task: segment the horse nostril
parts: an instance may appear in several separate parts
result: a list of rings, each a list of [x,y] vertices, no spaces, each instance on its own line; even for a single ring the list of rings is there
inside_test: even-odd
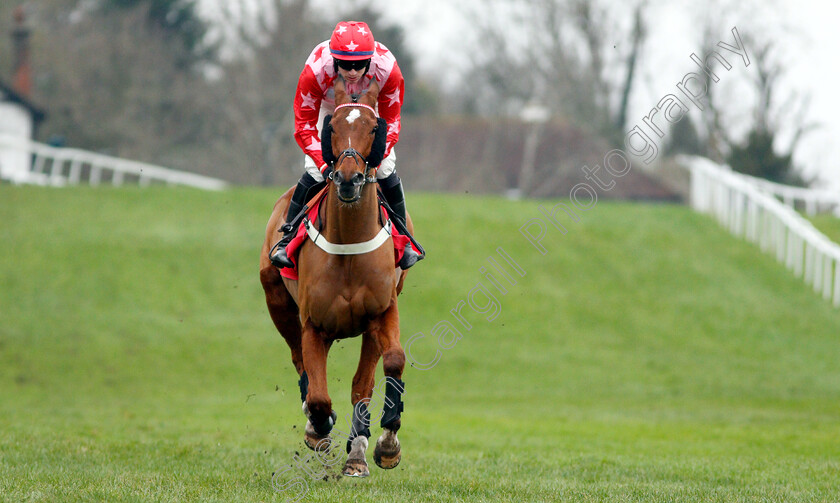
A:
[[[333,178],[334,182],[339,184],[343,183],[344,179],[344,175],[339,171],[335,171],[333,174]]]
[[[360,172],[357,172],[353,175],[352,182],[355,185],[359,185],[363,183],[364,181],[364,174]]]

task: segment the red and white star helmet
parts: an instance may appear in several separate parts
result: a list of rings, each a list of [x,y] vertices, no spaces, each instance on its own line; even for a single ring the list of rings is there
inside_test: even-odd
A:
[[[331,53],[335,59],[352,61],[353,60],[364,60],[369,59],[373,56],[375,48],[375,43],[374,38],[367,24],[363,22],[349,21],[344,21],[337,24],[332,34],[329,45]]]

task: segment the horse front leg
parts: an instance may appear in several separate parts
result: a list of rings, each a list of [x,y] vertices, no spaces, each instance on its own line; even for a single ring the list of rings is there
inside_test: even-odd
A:
[[[401,424],[401,413],[403,409],[402,396],[405,390],[405,384],[401,379],[405,364],[405,354],[399,339],[399,318],[395,298],[389,307],[371,331],[377,341],[382,353],[385,378],[385,400],[382,417],[380,421],[383,431],[377,442],[374,452],[374,460],[380,468],[389,469],[396,467],[401,459],[401,449],[397,434]]]
[[[336,415],[332,408],[327,386],[326,366],[328,353],[331,343],[326,340],[323,333],[316,329],[308,319],[302,330],[302,356],[308,382],[303,409],[308,419],[305,431],[305,443],[309,448],[314,449],[325,439],[329,439],[329,435],[336,421]]]
[[[381,354],[376,339],[366,332],[362,336],[362,342],[360,359],[356,374],[353,379],[351,394],[351,402],[353,406],[353,416],[351,422],[351,429],[347,443],[348,458],[342,472],[346,476],[365,477],[369,475],[369,470],[366,460],[366,451],[370,434],[370,416],[369,407],[374,385],[376,367]]]

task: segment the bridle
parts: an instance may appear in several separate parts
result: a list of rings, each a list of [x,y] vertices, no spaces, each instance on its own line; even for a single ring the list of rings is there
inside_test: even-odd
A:
[[[334,255],[356,255],[368,253],[377,249],[385,243],[391,237],[392,227],[391,221],[387,220],[377,234],[371,239],[364,242],[348,244],[337,244],[329,242],[308,218],[304,218],[303,223],[310,240],[317,246],[327,253]],[[365,166],[363,174],[364,178],[363,182],[354,185],[358,186],[376,182],[376,167],[372,167],[361,153],[352,147],[344,150],[331,165],[331,169],[327,177],[332,182],[338,184],[334,177],[336,171],[335,167],[345,158],[352,158],[358,166],[359,161],[363,162]],[[370,110],[376,118],[378,115],[372,106],[355,102],[339,105],[335,108],[336,112],[342,108],[351,107],[360,107]],[[361,196],[357,196],[353,201],[345,202],[356,202]],[[370,169],[373,169],[373,175],[369,176]]]
[[[328,175],[328,179],[334,181],[335,165],[339,165],[343,158],[351,157],[357,165],[360,160],[366,166],[363,173],[365,177],[364,183],[376,183],[376,168],[370,166],[366,158],[354,148],[350,147],[342,151],[333,164],[333,168]],[[356,107],[364,108],[370,111],[374,114],[374,117],[378,117],[378,115],[374,108],[366,104],[354,102],[337,105],[335,108],[335,112],[343,108]],[[368,176],[371,169],[375,172],[372,176]]]
[[[364,183],[372,183],[376,182],[375,171],[376,173],[376,168],[371,167],[368,163],[365,157],[360,154],[356,149],[352,148],[346,149],[339,155],[334,164],[339,164],[343,158],[348,157],[353,158],[357,165],[359,160],[365,164],[365,168],[363,173],[365,177]],[[334,178],[335,169],[331,169],[327,178],[332,181]],[[372,176],[368,174],[372,168],[374,172]]]

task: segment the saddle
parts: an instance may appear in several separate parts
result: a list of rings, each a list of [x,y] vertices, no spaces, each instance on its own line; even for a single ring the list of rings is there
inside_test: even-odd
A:
[[[313,197],[307,205],[307,211],[302,223],[298,228],[297,232],[286,248],[286,254],[294,264],[294,268],[284,268],[280,270],[281,276],[291,280],[298,280],[298,253],[303,244],[308,240],[316,239],[320,243],[320,233],[322,226],[320,215],[320,209],[328,187],[326,187]],[[376,242],[387,240],[387,236],[381,235],[387,232],[390,236],[393,244],[394,254],[394,264],[395,268],[399,267],[407,248],[412,247],[418,254],[425,255],[424,251],[408,233],[404,227],[388,217],[387,204],[381,194],[377,194],[380,210],[380,222],[383,228],[379,235],[369,242],[371,249],[378,248]],[[344,245],[332,245],[340,247]]]

